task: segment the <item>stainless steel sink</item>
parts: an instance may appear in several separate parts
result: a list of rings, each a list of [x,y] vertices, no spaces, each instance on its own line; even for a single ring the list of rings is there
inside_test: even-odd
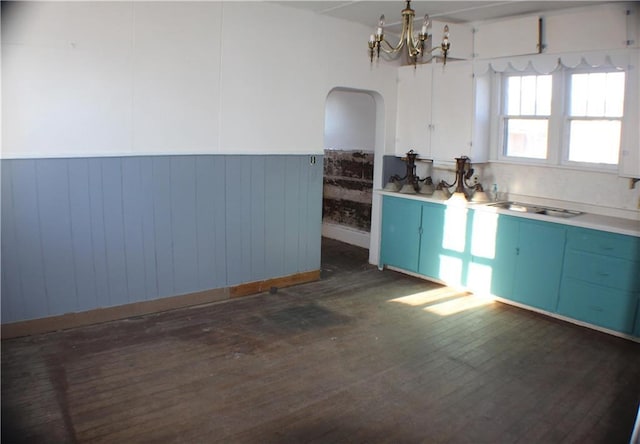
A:
[[[553,217],[567,218],[577,216],[583,214],[582,212],[558,208],[523,203],[507,201],[503,202],[496,202],[487,205],[491,206],[517,212],[522,212],[545,215]]]

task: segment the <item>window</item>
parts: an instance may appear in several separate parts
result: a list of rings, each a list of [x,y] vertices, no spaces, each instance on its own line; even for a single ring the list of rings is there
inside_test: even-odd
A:
[[[569,130],[568,162],[598,163],[616,165],[618,161],[622,123],[623,111],[625,76],[625,72],[601,72],[597,73],[584,73],[570,74],[570,107],[568,115]]]
[[[516,161],[569,165],[579,167],[610,169],[617,166],[624,120],[625,72],[613,69],[560,69],[546,76],[532,73],[518,74],[502,74],[502,92],[500,133],[502,138],[500,158]]]
[[[552,79],[551,75],[528,75],[524,76],[507,76],[506,82],[504,130],[505,130],[505,156],[539,159],[547,159],[549,120],[551,109],[551,91]]]

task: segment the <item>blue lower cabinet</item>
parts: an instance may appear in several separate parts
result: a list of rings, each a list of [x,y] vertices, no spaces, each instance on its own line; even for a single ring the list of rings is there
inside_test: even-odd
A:
[[[557,304],[562,272],[566,228],[562,225],[551,223],[523,221],[520,222],[516,263],[516,270],[514,278],[513,300],[528,305],[548,311],[555,311]]]
[[[451,285],[464,285],[476,292],[491,293],[499,297],[615,331],[640,337],[640,238],[489,212],[427,202],[402,197],[384,196],[380,265],[392,266],[446,282]]]
[[[562,282],[561,295],[558,306],[558,313],[562,315],[583,321],[592,324],[624,333],[633,333],[638,301],[637,295],[622,291],[566,277]],[[637,325],[635,335],[639,334]]]
[[[638,304],[640,292],[640,239],[635,237],[589,229],[570,227],[568,233],[562,283],[558,307],[559,314],[623,333],[640,336],[640,308]]]
[[[495,255],[492,266],[491,286],[491,293],[504,298],[511,299],[513,294],[516,265],[516,260],[518,252],[518,240],[520,223],[518,219],[506,216],[499,216],[497,223],[495,238]]]
[[[419,273],[432,278],[440,279],[441,271],[441,253],[443,246],[443,238],[445,219],[445,206],[436,204],[422,204],[422,232],[420,244]]]
[[[414,272],[418,272],[418,266],[420,242],[421,203],[414,200],[389,196],[384,196],[383,203],[383,210],[382,233],[380,266],[388,265]]]
[[[500,216],[497,222],[495,241],[495,256],[492,266],[491,291],[495,295],[550,312],[555,311],[561,278],[566,230],[564,226],[556,224],[532,221],[508,216]]]

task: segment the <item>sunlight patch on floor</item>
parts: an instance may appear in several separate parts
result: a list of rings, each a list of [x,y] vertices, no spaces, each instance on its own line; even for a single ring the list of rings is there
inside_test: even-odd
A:
[[[456,288],[448,287],[443,287],[422,292],[415,293],[410,295],[392,299],[388,302],[395,302],[413,306],[421,306],[440,300],[462,295],[469,294],[466,292],[462,292]]]
[[[442,316],[447,316],[471,309],[494,303],[493,297],[476,295],[464,290],[453,287],[442,287],[434,289],[415,293],[405,296],[390,299],[388,302],[400,303],[406,305],[414,307],[422,307],[422,310]]]
[[[494,303],[494,299],[490,297],[468,294],[452,300],[425,307],[423,310],[443,316],[447,316],[459,313],[471,309],[487,305]]]

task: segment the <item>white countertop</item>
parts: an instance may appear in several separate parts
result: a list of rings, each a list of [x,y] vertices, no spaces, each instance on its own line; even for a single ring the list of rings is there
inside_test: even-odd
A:
[[[640,220],[594,214],[586,212],[582,214],[566,218],[545,215],[532,213],[527,213],[498,208],[484,203],[478,203],[468,202],[465,207],[476,210],[488,211],[511,216],[519,217],[572,226],[600,230],[615,233],[640,237]],[[461,205],[458,203],[449,204],[446,200],[435,199],[426,195],[412,194],[403,194],[396,192],[392,192],[381,190],[374,190],[377,194],[397,197],[445,205]]]

